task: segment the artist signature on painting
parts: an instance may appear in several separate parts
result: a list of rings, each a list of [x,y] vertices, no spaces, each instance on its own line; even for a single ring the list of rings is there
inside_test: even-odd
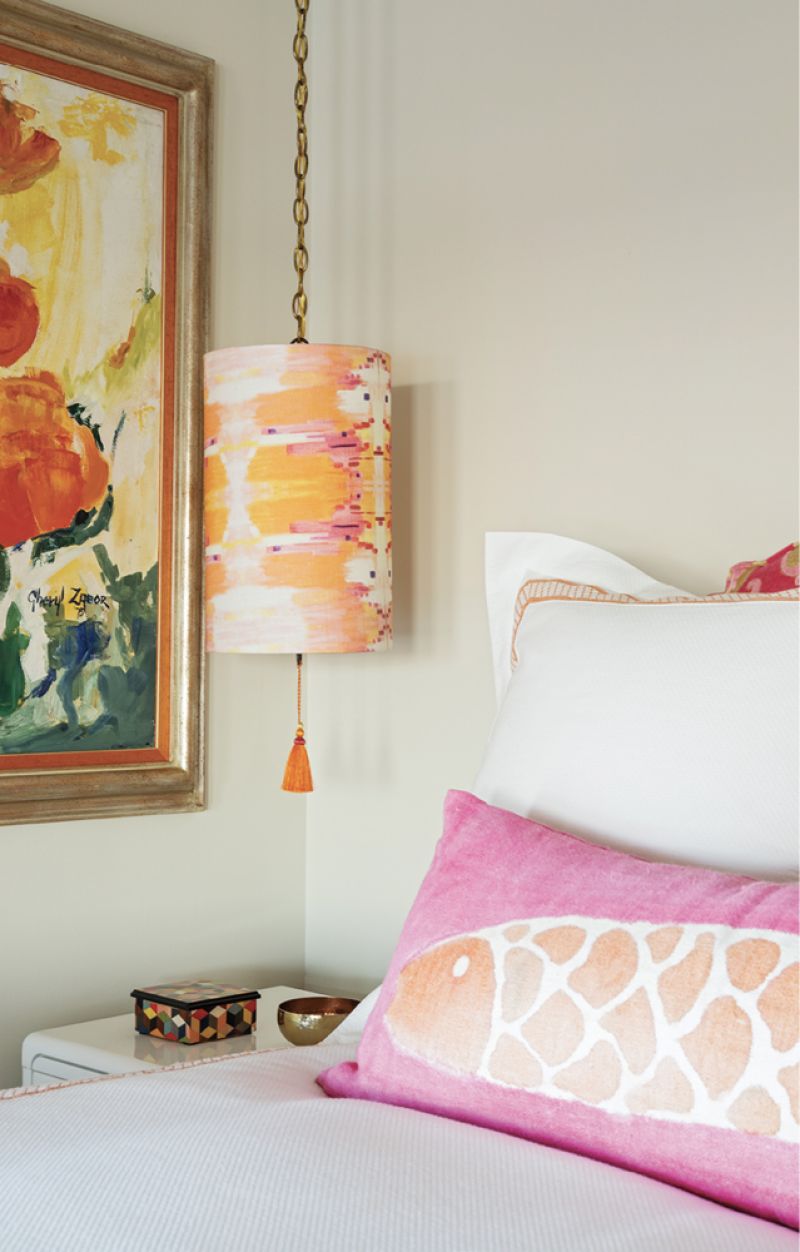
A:
[[[32,609],[55,609],[57,615],[62,615],[64,603],[76,607],[78,617],[85,617],[89,606],[98,606],[107,610],[111,605],[107,595],[90,593],[79,587],[67,588],[62,586],[59,593],[47,594],[42,594],[40,589],[32,589],[28,595],[28,601]]]

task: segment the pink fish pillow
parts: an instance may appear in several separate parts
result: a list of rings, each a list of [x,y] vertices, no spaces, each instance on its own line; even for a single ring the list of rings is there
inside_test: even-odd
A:
[[[798,903],[796,887],[644,860],[589,843],[488,805],[464,792],[451,792],[446,799],[444,834],[406,923],[375,1009],[365,1029],[356,1059],[319,1075],[327,1094],[386,1102],[475,1123],[629,1168],[787,1225],[797,1225],[799,1008],[798,1003]]]

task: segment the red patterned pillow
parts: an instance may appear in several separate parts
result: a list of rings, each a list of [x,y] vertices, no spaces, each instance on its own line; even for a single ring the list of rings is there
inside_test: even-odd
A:
[[[750,593],[770,593],[787,590],[800,586],[800,546],[796,541],[764,560],[738,563],[730,568],[725,587],[725,592]]]

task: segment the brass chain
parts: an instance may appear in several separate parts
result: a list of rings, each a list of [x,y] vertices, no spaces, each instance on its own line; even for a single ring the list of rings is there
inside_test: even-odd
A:
[[[305,63],[308,52],[308,41],[305,29],[309,0],[295,0],[297,15],[297,28],[293,43],[293,53],[297,68],[297,77],[294,93],[294,99],[297,123],[297,152],[294,164],[296,184],[293,215],[297,230],[297,238],[293,255],[294,270],[297,276],[297,288],[292,301],[292,312],[297,324],[297,335],[293,342],[306,343],[307,295],[304,288],[304,279],[308,266],[308,253],[305,242],[305,228],[308,222],[309,212],[306,197],[306,181],[308,170],[308,140],[305,116],[308,99],[308,85],[305,70]]]
[[[304,729],[302,715],[302,678],[303,654],[296,654],[297,701],[297,719],[298,733],[302,734]]]

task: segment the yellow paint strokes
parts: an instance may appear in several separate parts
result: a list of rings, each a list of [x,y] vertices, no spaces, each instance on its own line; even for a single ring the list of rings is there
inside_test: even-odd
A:
[[[160,295],[155,294],[146,299],[142,298],[126,336],[120,343],[110,345],[102,366],[103,379],[108,399],[113,402],[130,395],[132,384],[140,385],[143,371],[147,371],[147,376],[151,389],[156,390],[158,378],[158,351],[160,347],[162,327],[162,301]]]
[[[111,546],[122,573],[148,570],[158,558],[158,527],[160,514],[158,488],[159,477],[158,462],[159,450],[156,442],[136,434],[135,425],[130,433],[129,447],[137,448],[136,467],[116,475],[113,513],[110,526]],[[124,457],[118,459],[124,463]]]
[[[94,553],[90,549],[80,551],[74,558],[51,573],[43,582],[43,594],[59,597],[63,588],[64,596],[59,615],[62,620],[68,622],[81,621],[85,616],[98,617],[104,622],[108,611],[91,608],[83,612],[80,611],[80,593],[84,592],[90,595],[102,594],[105,590]]]
[[[65,106],[61,121],[62,133],[68,137],[87,140],[92,158],[114,166],[125,159],[123,153],[110,146],[109,138],[130,138],[136,129],[136,118],[131,108],[119,100],[111,97],[90,93],[74,100]]]
[[[248,514],[252,523],[263,536],[286,534],[298,520],[319,522],[321,526],[332,517],[335,510],[342,501],[343,475],[325,452],[320,455],[292,455],[285,447],[264,446],[257,449],[250,461],[247,482],[250,492]],[[341,556],[335,563],[341,568]],[[268,485],[265,491],[260,484]],[[335,577],[329,585],[334,585]]]
[[[56,372],[67,381],[70,363],[75,360],[84,320],[80,315],[80,266],[84,221],[80,216],[80,194],[77,169],[67,160],[62,160],[49,177],[23,194],[4,198],[3,212],[8,224],[6,248],[17,246],[24,248],[28,259],[27,272],[35,287],[41,318],[39,334],[25,361],[26,366]]]
[[[54,247],[57,241],[52,218],[54,199],[54,184],[59,181],[51,174],[36,183],[22,195],[6,196],[3,203],[2,219],[6,227],[4,246],[6,252],[15,246],[23,248],[29,259],[26,276],[37,280],[46,277],[43,264],[31,265],[31,259],[40,257]]]
[[[23,70],[15,71],[15,93],[36,111],[35,122],[62,144],[58,165],[39,183],[20,195],[4,197],[3,218],[8,221],[4,250],[24,248],[28,261],[25,276],[35,284],[42,317],[40,334],[24,364],[58,373],[70,392],[72,382],[94,368],[110,348],[128,333],[147,271],[155,291],[161,291],[163,120],[157,110],[84,91],[70,84]],[[111,164],[102,155],[104,133],[107,152],[125,153],[126,160]],[[141,210],[151,204],[152,214]]]

